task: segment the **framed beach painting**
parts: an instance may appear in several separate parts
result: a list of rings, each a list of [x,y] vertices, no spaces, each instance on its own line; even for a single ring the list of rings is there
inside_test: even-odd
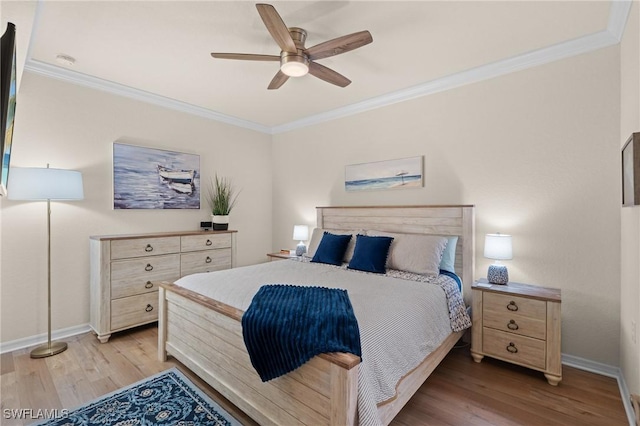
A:
[[[114,209],[200,209],[200,155],[177,152],[118,143],[113,143],[113,149]]]
[[[351,191],[394,189],[418,188],[423,186],[423,156],[414,157],[350,165],[345,166],[345,191]]]

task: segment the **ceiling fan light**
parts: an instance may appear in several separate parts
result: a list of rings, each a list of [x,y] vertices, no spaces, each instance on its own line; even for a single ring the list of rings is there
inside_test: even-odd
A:
[[[298,77],[303,76],[307,74],[309,70],[309,60],[305,54],[299,49],[296,53],[285,52],[281,52],[281,66],[280,68],[281,72],[290,77]]]
[[[309,68],[307,64],[303,62],[286,62],[281,65],[281,71],[286,75],[290,77],[298,77],[303,76],[307,74],[309,70]]]

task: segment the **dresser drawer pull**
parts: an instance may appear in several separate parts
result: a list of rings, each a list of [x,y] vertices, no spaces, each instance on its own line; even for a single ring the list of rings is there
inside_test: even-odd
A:
[[[145,252],[151,252],[155,249],[149,244],[147,244],[147,246],[145,248]]]
[[[205,244],[206,246],[210,246],[212,245],[212,241],[208,239],[207,240]]]
[[[510,320],[510,321],[507,325],[507,327],[511,330],[518,330],[519,328],[518,324],[514,321],[516,320]]]
[[[212,261],[211,257],[207,256],[205,260],[205,263],[211,263]]]
[[[145,271],[151,271],[153,270],[153,266],[151,264],[147,264],[145,268]]]
[[[508,346],[506,348],[507,351],[513,354],[517,353],[519,351],[513,342],[510,342]]]
[[[145,309],[146,312],[150,312],[154,309],[152,305],[148,304]]]
[[[518,311],[519,308],[518,307],[516,303],[517,302],[512,301],[511,300],[507,306],[507,309],[511,311]]]
[[[145,288],[149,289],[153,287],[153,283],[151,281],[147,281],[146,285],[145,283]]]

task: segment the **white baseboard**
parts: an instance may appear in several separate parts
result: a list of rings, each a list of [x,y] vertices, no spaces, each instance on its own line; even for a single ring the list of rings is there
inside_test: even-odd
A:
[[[629,391],[621,371],[619,367],[615,367],[605,364],[566,354],[562,354],[562,364],[582,370],[609,377],[616,379],[618,384],[621,397],[630,426],[635,426],[635,413],[632,405]]]
[[[21,349],[46,343],[48,337],[47,333],[37,335],[28,337],[2,343],[0,343],[0,354],[10,352]],[[58,330],[52,331],[52,341],[63,339],[80,334],[85,333],[91,330],[89,323],[80,325]]]

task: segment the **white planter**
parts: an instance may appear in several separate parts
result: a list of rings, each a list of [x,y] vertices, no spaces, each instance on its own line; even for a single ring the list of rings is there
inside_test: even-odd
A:
[[[229,219],[229,215],[212,215],[212,222],[213,230],[228,230]]]

